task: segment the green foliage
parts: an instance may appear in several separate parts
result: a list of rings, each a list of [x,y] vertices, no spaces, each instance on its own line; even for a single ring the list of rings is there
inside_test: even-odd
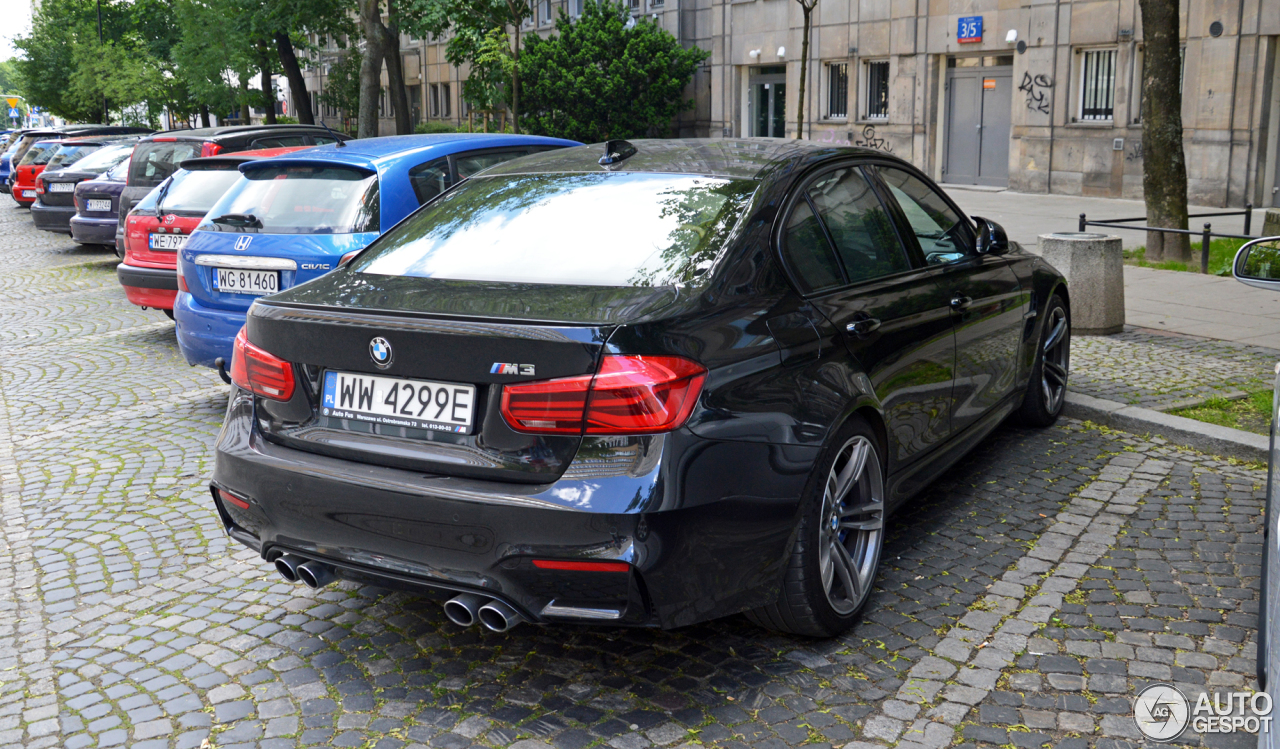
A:
[[[410,0],[401,6],[409,8],[402,29],[419,37],[451,35],[446,46],[446,59],[455,66],[470,65],[470,73],[462,88],[462,96],[476,110],[497,109],[510,104],[513,76],[518,72],[515,65],[513,45],[506,28],[519,29],[521,23],[532,14],[532,8],[526,0]]]
[[[284,115],[276,115],[276,124],[299,124],[298,118],[290,116]]]
[[[339,60],[331,65],[327,85],[320,97],[322,103],[346,113],[350,116],[354,116],[359,106],[360,72],[362,61],[362,54],[358,49],[352,48],[346,51]]]
[[[23,88],[20,78],[16,61],[12,59],[0,62],[0,93],[12,95],[24,95]]]
[[[611,139],[668,135],[675,115],[693,106],[682,95],[698,66],[709,54],[702,49],[684,49],[672,35],[653,22],[642,20],[629,30],[624,27],[630,17],[625,5],[608,1],[585,0],[582,16],[573,22],[562,12],[556,24],[557,34],[544,39],[531,34],[519,59],[519,75],[525,83],[522,89],[523,128],[529,132],[591,142]]]
[[[418,124],[415,129],[415,133],[422,134],[434,134],[453,133],[458,132],[457,128],[450,124],[442,122],[426,121]]]

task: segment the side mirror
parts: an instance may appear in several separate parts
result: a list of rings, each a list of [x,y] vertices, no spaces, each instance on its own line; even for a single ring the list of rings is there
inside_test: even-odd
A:
[[[1280,237],[1263,237],[1248,242],[1242,246],[1236,255],[1233,264],[1233,276],[1239,281],[1247,285],[1280,292]]]
[[[979,231],[976,249],[979,254],[1001,255],[1009,252],[1010,244],[1006,232],[1000,224],[982,217],[974,216],[973,219],[976,223]]]

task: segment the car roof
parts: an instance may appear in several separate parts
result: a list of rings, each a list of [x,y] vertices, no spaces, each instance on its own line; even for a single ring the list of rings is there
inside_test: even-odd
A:
[[[441,156],[468,150],[537,145],[559,147],[579,145],[578,142],[540,136],[473,133],[447,133],[390,136],[347,141],[340,148],[334,144],[318,146],[287,160],[293,163],[318,162],[348,165],[377,171],[381,168],[402,158],[418,155],[437,154]]]
[[[598,160],[605,154],[605,143],[593,144],[581,147],[532,155],[518,161],[498,165],[486,171],[485,176],[546,173],[598,173],[615,172],[689,174],[740,179],[761,179],[764,173],[798,158],[827,150],[833,154],[844,153],[852,155],[884,155],[872,149],[837,146],[833,144],[812,141],[774,138],[743,138],[739,139],[641,139],[629,141],[636,149],[635,153],[619,162],[608,166],[601,165]]]
[[[180,168],[189,170],[203,166],[222,165],[237,165],[249,161],[271,158],[309,149],[315,148],[315,146],[292,146],[236,152],[207,157],[199,157],[185,160],[179,163]]]
[[[322,126],[294,124],[285,124],[267,125],[249,125],[223,126],[206,128],[167,130],[154,133],[143,140],[150,141],[161,139],[198,140],[214,140],[241,135],[264,134],[281,131],[325,134],[331,132]],[[335,133],[339,138],[345,136]]]

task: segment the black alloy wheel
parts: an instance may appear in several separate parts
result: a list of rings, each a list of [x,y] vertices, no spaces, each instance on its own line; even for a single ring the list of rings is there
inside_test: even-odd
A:
[[[1070,319],[1068,310],[1061,297],[1053,295],[1046,306],[1045,315],[1040,344],[1036,353],[1036,360],[1019,415],[1023,423],[1032,426],[1048,426],[1054,423],[1062,411],[1065,404],[1069,375],[1070,339]]]

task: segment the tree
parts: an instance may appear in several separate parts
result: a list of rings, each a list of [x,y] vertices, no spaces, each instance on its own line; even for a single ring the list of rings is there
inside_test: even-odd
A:
[[[631,16],[625,4],[608,1],[585,0],[582,15],[572,23],[562,10],[554,34],[545,39],[531,35],[517,64],[525,87],[525,121],[529,132],[581,140],[585,142],[669,134],[673,118],[694,104],[682,96],[695,71],[709,53],[697,48],[684,49],[671,34],[652,21],[642,20],[627,28]]]
[[[811,17],[818,0],[796,0],[801,7],[803,15],[802,46],[801,51],[800,74],[797,102],[797,125],[796,138],[799,139],[803,137],[805,118],[805,105],[807,74],[811,33]]]
[[[358,49],[349,48],[339,59],[330,66],[328,85],[320,97],[322,103],[341,111],[348,117],[358,111],[360,98],[360,75],[362,67],[362,54]]]
[[[413,23],[405,28],[419,38],[429,34],[440,38],[450,31],[454,32],[446,47],[446,59],[455,66],[479,63],[481,74],[489,87],[493,72],[500,69],[509,71],[510,84],[503,93],[488,87],[488,98],[504,97],[511,109],[513,132],[520,133],[521,66],[521,25],[533,12],[528,0],[405,0],[414,6]],[[510,65],[498,62],[494,57],[494,30],[499,28],[504,36],[509,25],[513,30],[510,52]],[[468,97],[478,107],[482,103]],[[470,91],[478,91],[472,85]]]
[[[1188,187],[1183,141],[1180,46],[1179,33],[1179,0],[1139,0],[1144,38],[1143,89],[1141,106],[1143,159],[1143,184],[1148,226],[1183,229],[1188,229]],[[1147,232],[1146,260],[1191,262],[1189,236]]]
[[[388,93],[396,123],[396,134],[412,133],[412,125],[400,54],[400,12],[395,0],[386,0],[387,22],[382,21],[382,0],[358,0],[360,21],[365,40],[365,46],[360,77],[360,98],[358,131],[361,138],[372,137],[378,134],[379,101],[382,93],[381,72],[385,62],[388,72]]]

